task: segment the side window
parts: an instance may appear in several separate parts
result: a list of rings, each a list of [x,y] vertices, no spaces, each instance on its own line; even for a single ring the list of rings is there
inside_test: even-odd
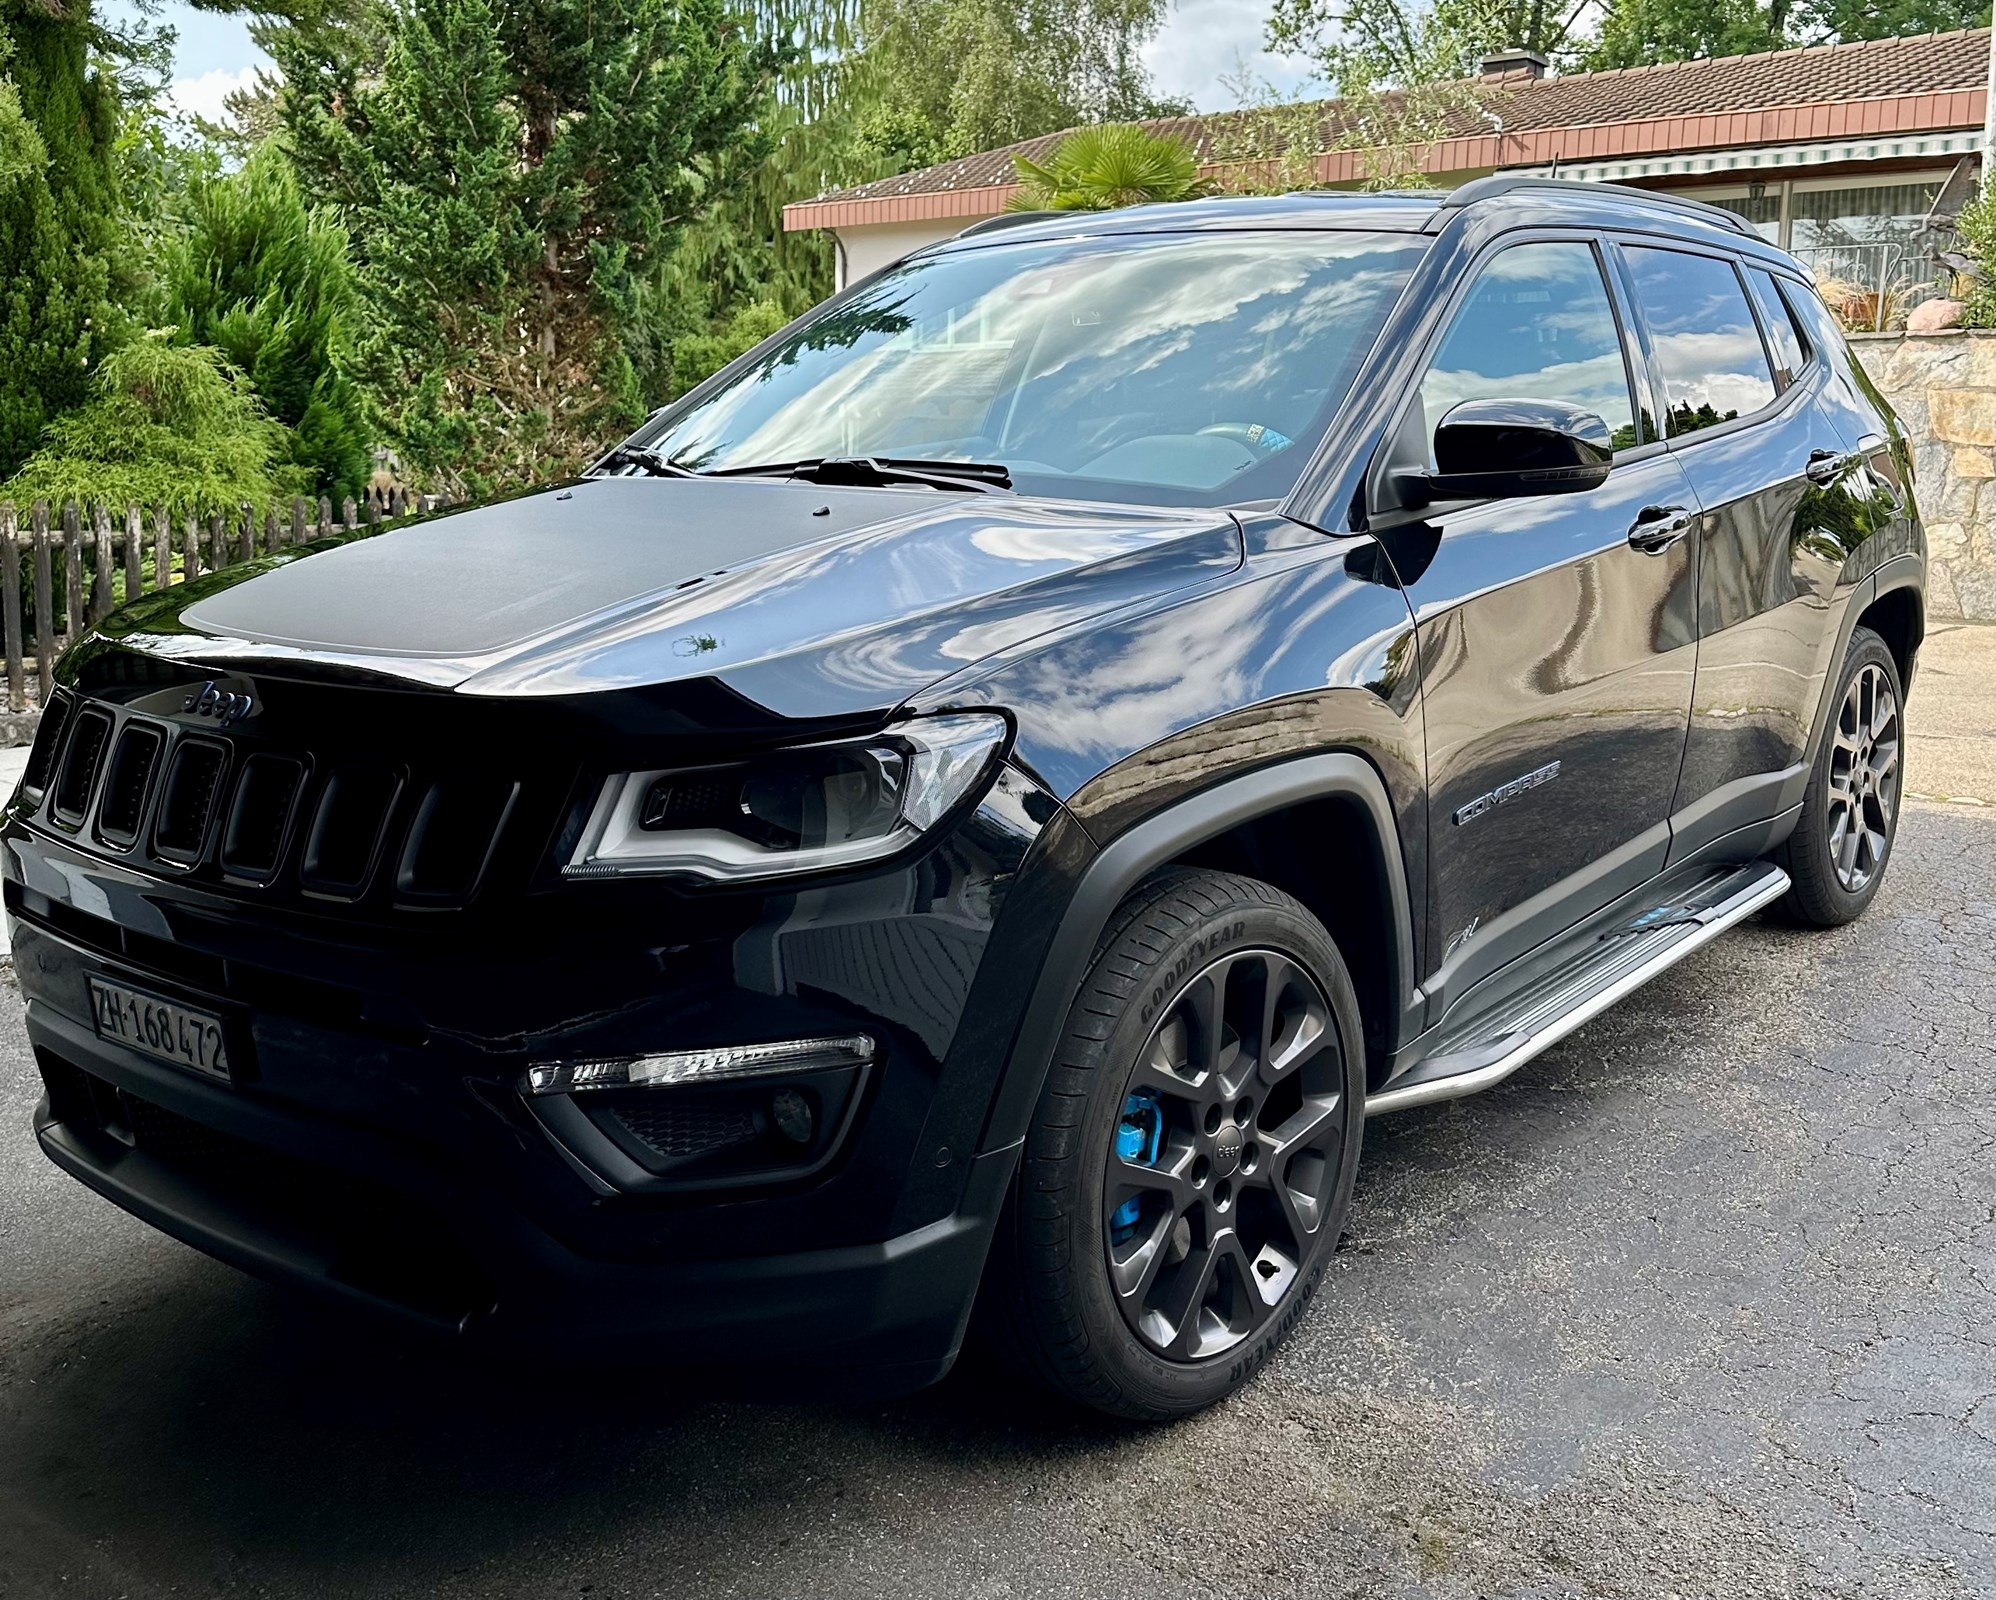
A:
[[[1683,435],[1752,414],[1771,403],[1776,393],[1773,372],[1737,272],[1727,260],[1663,248],[1625,247],[1636,299],[1651,336],[1655,363],[1663,385],[1668,433]]]
[[[1752,267],[1746,274],[1758,306],[1774,359],[1778,385],[1785,390],[1808,366],[1807,344],[1791,309],[1771,274]]]
[[[1613,310],[1594,250],[1584,241],[1548,241],[1512,246],[1484,267],[1455,316],[1419,388],[1431,453],[1434,427],[1454,404],[1472,398],[1525,398],[1565,402],[1598,415],[1608,424],[1616,450],[1631,448],[1637,441],[1627,368]]]

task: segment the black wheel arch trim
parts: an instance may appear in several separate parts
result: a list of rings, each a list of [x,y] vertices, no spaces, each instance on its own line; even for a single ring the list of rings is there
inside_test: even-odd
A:
[[[1395,821],[1383,779],[1365,758],[1347,751],[1302,756],[1224,780],[1137,824],[1102,848],[1084,867],[1047,949],[982,1133],[979,1148],[984,1151],[1016,1145],[1024,1138],[1048,1072],[1060,1031],[1106,924],[1123,899],[1148,873],[1233,828],[1302,802],[1341,796],[1355,801],[1368,813],[1378,866],[1385,878],[1392,921],[1388,992],[1400,998],[1399,1043],[1420,1031],[1422,998],[1413,981],[1413,918]]]
[[[1800,779],[1791,785],[1793,792],[1782,795],[1784,804],[1799,803],[1835,708],[1841,668],[1860,618],[1883,596],[1903,590],[1913,590],[1919,602],[1923,635],[1926,606],[1926,561],[1915,552],[1903,552],[1887,559],[1855,584],[1845,604],[1838,628],[1837,646],[1828,668],[1810,730],[1805,759],[1798,770]],[[1902,695],[1910,692],[1910,671],[1901,687]]]

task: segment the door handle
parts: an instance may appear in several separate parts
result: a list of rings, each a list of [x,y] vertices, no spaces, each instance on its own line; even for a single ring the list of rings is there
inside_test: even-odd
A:
[[[1695,513],[1682,506],[1645,506],[1627,532],[1628,544],[1646,554],[1661,554],[1675,545],[1691,531],[1696,521]]]
[[[1805,476],[1815,485],[1827,487],[1836,484],[1844,475],[1862,462],[1863,456],[1820,448],[1811,451],[1805,469]]]

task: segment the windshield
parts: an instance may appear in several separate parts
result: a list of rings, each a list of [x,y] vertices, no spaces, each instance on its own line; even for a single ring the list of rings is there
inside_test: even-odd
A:
[[[654,454],[677,467],[716,472],[830,457],[866,456],[1002,464],[1021,491],[1060,497],[1212,505],[1281,496],[1294,483],[1426,242],[1408,235],[1318,232],[1153,235],[983,247],[905,262],[821,312],[661,430],[638,436]]]

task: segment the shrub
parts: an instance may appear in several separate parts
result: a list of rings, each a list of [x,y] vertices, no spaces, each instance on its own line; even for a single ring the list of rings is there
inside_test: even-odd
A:
[[[288,431],[268,419],[241,374],[215,348],[172,345],[158,334],[136,340],[105,356],[92,377],[86,400],[48,426],[42,445],[0,489],[0,495],[23,507],[38,498],[57,504],[72,497],[82,504],[166,506],[176,514],[233,511],[243,502],[264,503],[302,488],[297,471],[284,465]]]

